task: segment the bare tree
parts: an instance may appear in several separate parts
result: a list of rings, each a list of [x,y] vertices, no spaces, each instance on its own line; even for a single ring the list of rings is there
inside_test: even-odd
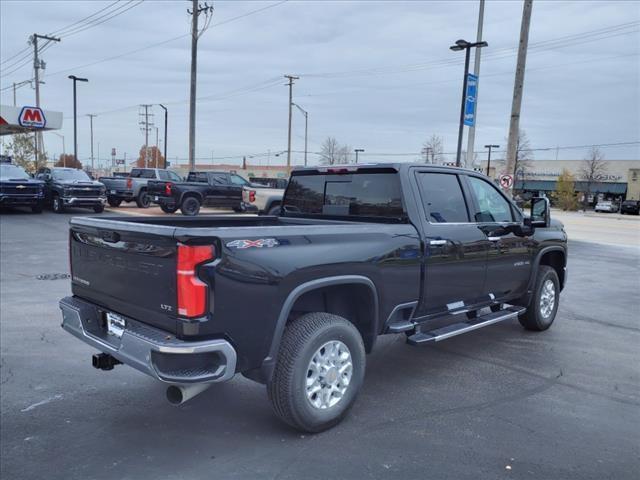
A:
[[[333,137],[327,137],[322,145],[320,155],[320,163],[325,165],[344,164],[351,162],[351,147],[347,145],[342,145]]]
[[[586,183],[586,190],[583,199],[583,208],[586,209],[586,208],[593,184],[601,179],[607,172],[607,164],[604,159],[604,155],[598,147],[592,147],[587,155],[578,171],[578,177]]]
[[[422,155],[425,163],[438,164],[442,164],[444,160],[443,151],[444,153],[444,147],[443,138],[433,133],[430,138],[423,143]]]

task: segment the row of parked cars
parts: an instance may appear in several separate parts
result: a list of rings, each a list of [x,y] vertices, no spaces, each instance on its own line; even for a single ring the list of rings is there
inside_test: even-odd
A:
[[[147,208],[156,203],[166,213],[173,213],[180,210],[183,215],[193,216],[198,214],[202,206],[232,209],[237,212],[250,212],[274,214],[279,210],[284,192],[284,188],[276,188],[248,181],[237,174],[220,171],[190,172],[185,179],[172,170],[149,168],[134,168],[127,176],[116,175],[95,180],[82,170],[62,167],[40,168],[34,178],[21,167],[10,163],[1,163],[0,168],[0,206],[27,206],[39,214],[45,206],[52,207],[54,212],[61,213],[68,207],[89,208],[100,214],[107,203],[110,207],[118,207],[123,203],[135,202],[139,208]]]

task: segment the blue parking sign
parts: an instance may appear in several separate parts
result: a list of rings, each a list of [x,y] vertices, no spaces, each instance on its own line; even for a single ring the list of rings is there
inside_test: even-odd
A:
[[[476,103],[477,95],[478,77],[473,74],[468,74],[467,79],[467,85],[465,101],[464,121],[464,125],[471,126],[475,126],[475,121]]]

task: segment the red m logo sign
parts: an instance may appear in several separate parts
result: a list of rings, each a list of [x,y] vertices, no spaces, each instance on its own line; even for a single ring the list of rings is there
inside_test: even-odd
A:
[[[46,120],[44,115],[41,109],[36,107],[23,107],[19,117],[19,123],[21,126],[28,127],[43,128],[46,124]]]

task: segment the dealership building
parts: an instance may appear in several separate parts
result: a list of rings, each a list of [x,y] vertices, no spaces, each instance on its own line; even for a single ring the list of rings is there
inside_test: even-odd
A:
[[[575,179],[575,191],[579,194],[587,190],[587,184],[581,176],[580,171],[585,165],[585,160],[531,160],[528,167],[525,171],[518,174],[513,188],[517,191],[537,193],[549,193],[556,190],[558,178],[562,175],[563,170],[567,170]],[[640,160],[603,160],[606,165],[604,173],[591,186],[591,193],[598,199],[607,199],[616,200],[625,199],[640,200]],[[496,179],[500,174],[500,163],[496,166],[492,163],[489,169],[489,177]],[[482,166],[483,172],[486,172],[487,162],[483,161]]]

